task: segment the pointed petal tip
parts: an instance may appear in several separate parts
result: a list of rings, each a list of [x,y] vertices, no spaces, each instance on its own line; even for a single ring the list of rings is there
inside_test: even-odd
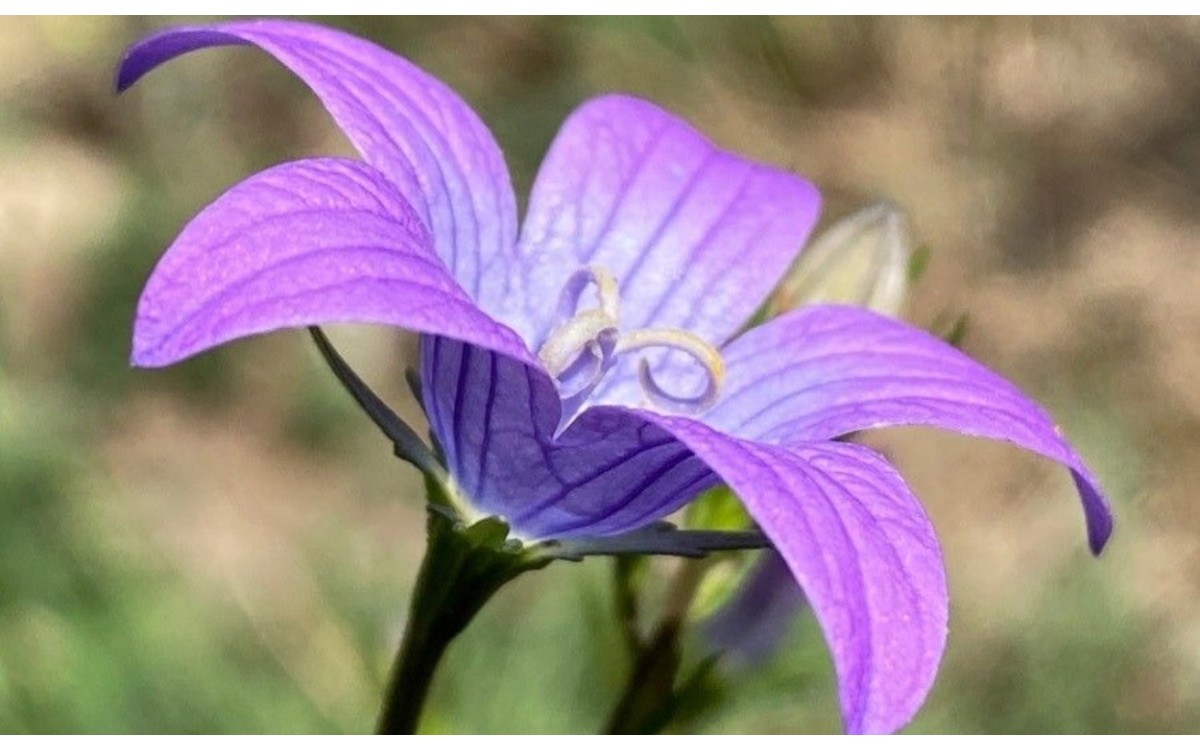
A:
[[[158,361],[151,359],[145,359],[141,358],[136,355],[131,355],[129,363],[131,367],[139,369],[163,369],[174,362]]]
[[[115,94],[121,94],[130,88],[154,66],[139,65],[137,60],[131,57],[134,51],[132,47],[118,65],[114,78],[113,86]]]
[[[135,330],[134,341],[128,361],[132,367],[143,369],[160,369],[174,364],[186,358],[186,356],[176,356],[164,355],[160,346],[154,345],[149,345],[141,341]]]
[[[1071,473],[1084,508],[1090,550],[1094,556],[1100,556],[1107,544],[1114,530],[1114,519],[1111,506],[1099,488],[1098,482],[1094,478],[1080,470],[1073,468]]]
[[[113,84],[115,94],[121,94],[131,87],[162,60],[149,61],[157,44],[159,39],[176,30],[169,30],[152,34],[129,45],[125,50],[116,68]]]
[[[133,84],[136,79],[132,77],[127,70],[128,66],[128,56],[122,58],[116,69],[113,82],[113,89],[115,94],[121,94]]]
[[[213,28],[180,26],[167,29],[154,33],[134,43],[127,48],[117,68],[114,84],[115,91],[119,94],[128,89],[147,73],[162,63],[191,51],[217,45],[245,45],[249,43],[229,33]]]
[[[1088,521],[1088,540],[1091,553],[1096,557],[1100,557],[1106,548],[1114,530],[1114,520],[1110,509],[1105,505],[1102,509],[1094,513],[1089,514]]]
[[[1106,507],[1102,514],[1097,514],[1089,518],[1088,531],[1089,549],[1095,557],[1099,557],[1105,550],[1114,530],[1114,520],[1111,512]]]
[[[114,93],[121,94],[135,84],[152,66],[139,65],[139,59],[143,56],[146,46],[152,42],[159,34],[155,34],[130,44],[125,50],[116,67],[113,80]]]
[[[135,352],[130,354],[129,362],[130,366],[139,369],[161,369],[173,363],[171,362],[159,361],[152,358],[144,357]]]

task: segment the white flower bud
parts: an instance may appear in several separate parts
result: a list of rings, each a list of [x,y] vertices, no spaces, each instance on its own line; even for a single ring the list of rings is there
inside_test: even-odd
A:
[[[902,211],[885,200],[859,210],[831,227],[811,243],[779,285],[768,306],[768,316],[772,317],[803,305],[818,303],[838,303],[865,307],[892,317],[898,317],[903,307],[909,284],[909,267],[913,251],[905,217]]]

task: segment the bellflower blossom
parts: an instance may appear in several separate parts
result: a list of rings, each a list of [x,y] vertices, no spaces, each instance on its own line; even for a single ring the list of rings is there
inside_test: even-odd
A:
[[[610,95],[588,101],[566,120],[541,167],[521,226],[506,164],[489,130],[454,92],[404,59],[348,34],[300,22],[255,21],[165,30],[132,46],[119,67],[118,88],[123,90],[160,63],[192,50],[219,45],[254,45],[275,57],[314,91],[363,159],[315,158],[287,163],[252,176],[219,197],[184,228],[148,279],[136,313],[132,359],[138,366],[165,366],[236,338],[283,328],[338,322],[387,324],[421,332],[422,401],[459,500],[481,515],[501,515],[525,541],[619,534],[660,519],[716,483],[727,482],[780,553],[815,611],[833,655],[845,728],[851,732],[893,731],[909,720],[930,689],[945,642],[948,608],[943,566],[932,526],[898,473],[872,450],[836,439],[862,429],[903,424],[931,425],[1014,443],[1069,467],[1082,498],[1091,546],[1098,553],[1111,532],[1111,515],[1093,477],[1044,412],[1007,382],[930,335],[864,310],[833,306],[801,308],[734,338],[789,265],[818,217],[819,195],[808,181],[725,153],[673,115],[634,97]]]

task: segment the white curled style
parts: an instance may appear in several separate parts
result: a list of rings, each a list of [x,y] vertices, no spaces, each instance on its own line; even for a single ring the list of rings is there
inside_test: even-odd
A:
[[[617,340],[616,355],[642,349],[660,347],[685,353],[703,367],[708,377],[705,389],[698,394],[689,396],[666,392],[654,379],[648,361],[643,358],[639,363],[639,382],[647,399],[656,407],[687,414],[697,414],[713,406],[719,398],[725,375],[724,363],[719,351],[695,334],[680,329],[641,329],[622,336]]]
[[[657,408],[677,413],[696,414],[710,407],[718,400],[725,375],[724,363],[719,351],[695,334],[681,329],[640,329],[622,333],[619,327],[619,284],[605,268],[589,266],[574,273],[565,283],[558,305],[558,318],[562,321],[554,327],[537,353],[548,372],[559,384],[564,402],[579,406],[599,384],[620,354],[651,348],[662,348],[683,352],[703,367],[708,377],[704,390],[696,395],[681,395],[668,392],[653,378],[648,361],[643,358],[639,364],[639,382],[648,401]],[[595,287],[597,305],[579,311],[579,303],[588,287]]]
[[[588,267],[575,272],[565,283],[558,305],[558,317],[562,322],[555,326],[538,352],[538,356],[551,376],[565,386],[564,380],[571,380],[574,386],[563,396],[564,400],[577,400],[591,392],[599,383],[611,365],[619,327],[619,292],[616,280],[604,268]],[[588,286],[595,286],[599,306],[579,311],[578,304]]]

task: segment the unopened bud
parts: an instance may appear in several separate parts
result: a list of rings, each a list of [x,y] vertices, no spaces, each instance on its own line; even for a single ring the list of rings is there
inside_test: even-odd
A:
[[[864,307],[895,318],[902,311],[909,284],[909,271],[913,252],[905,214],[891,203],[884,201],[862,209],[836,223],[817,238],[800,256],[796,263],[782,281],[767,306],[768,318],[808,304],[835,303]]]

